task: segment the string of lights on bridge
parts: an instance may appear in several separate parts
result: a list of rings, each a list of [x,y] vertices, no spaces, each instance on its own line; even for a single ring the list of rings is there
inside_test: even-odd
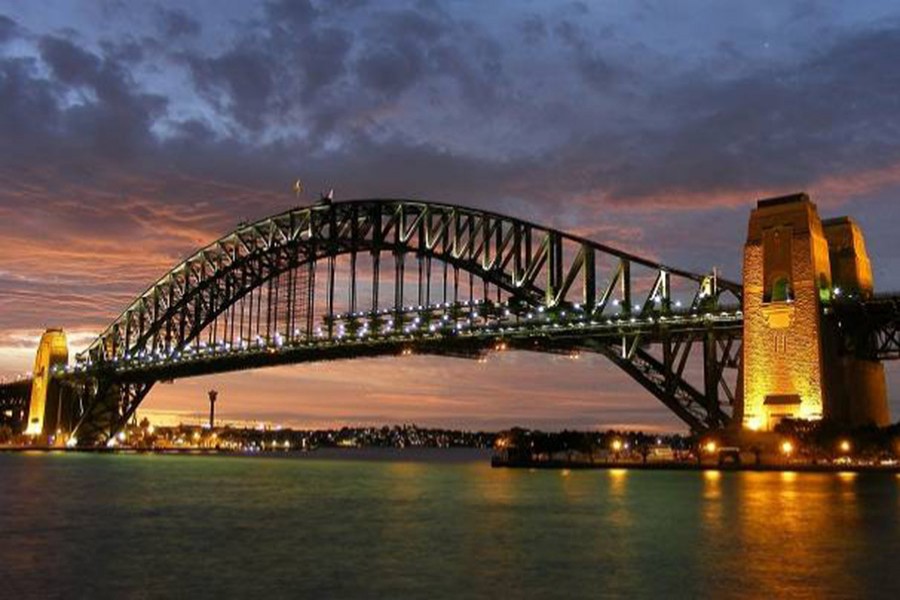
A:
[[[734,307],[724,307],[714,312],[661,310],[662,298],[656,297],[650,310],[635,304],[632,310],[613,315],[592,314],[579,304],[550,308],[543,306],[522,309],[505,302],[500,303],[479,299],[454,303],[404,306],[400,309],[340,313],[323,317],[324,325],[317,327],[311,340],[306,338],[286,340],[284,334],[277,331],[270,340],[258,335],[252,340],[238,339],[235,344],[224,342],[212,345],[203,342],[170,352],[145,350],[111,359],[112,367],[121,372],[251,353],[277,353],[283,350],[360,343],[397,343],[449,337],[495,338],[494,351],[508,349],[504,337],[537,332],[563,332],[569,329],[581,331],[588,330],[609,334],[620,332],[624,335],[639,333],[639,329],[664,324],[700,324],[713,321],[738,322],[742,317],[741,309]],[[98,365],[88,360],[69,365],[58,365],[50,372],[56,376],[84,374],[95,368],[110,367],[109,363]],[[404,347],[399,354],[408,356],[414,353],[412,347]],[[621,309],[621,303],[616,299],[609,303]],[[329,321],[334,329],[330,337],[327,332]],[[683,303],[676,301],[671,304],[680,310]],[[295,339],[302,334],[297,328],[294,332]]]
[[[201,341],[198,348],[189,347],[180,352],[176,350],[170,354],[141,352],[134,357],[126,357],[126,363],[138,367],[154,363],[179,362],[232,352],[270,351],[279,349],[284,346],[284,338],[280,333],[276,333],[273,340],[267,341],[258,335],[254,341],[242,340],[237,348],[226,342],[212,347]],[[679,319],[697,319],[697,314],[690,312],[680,314],[673,312],[667,315],[636,317],[626,313],[607,317],[601,320],[592,319],[587,323],[581,322],[580,327],[619,326],[625,324],[650,325],[669,320],[676,323]],[[477,299],[456,304],[446,303],[424,306],[405,306],[400,313],[429,312],[471,306],[487,305],[491,302]],[[336,321],[360,318],[376,320],[381,317],[399,314],[397,310],[389,308],[376,311],[335,314],[332,319]],[[368,322],[364,322],[357,336],[360,340],[376,338],[397,339],[390,335],[395,324],[390,318],[381,336],[370,331]],[[91,361],[67,365],[58,365],[51,370],[53,375],[62,375],[83,372],[94,366]],[[329,341],[336,343],[346,342],[346,327],[341,325],[335,339],[327,340],[321,327],[316,330],[317,341],[304,343],[309,346]],[[33,376],[31,370],[0,378],[2,384],[26,381]],[[410,335],[421,333],[421,317],[417,316],[402,332],[411,340],[415,339]],[[525,313],[521,318],[538,321],[545,320],[549,317],[544,307],[539,307],[534,311]],[[854,293],[845,293],[837,286],[832,293],[834,298],[846,301],[857,299],[858,295]],[[742,318],[741,310],[734,308],[719,312],[719,317]],[[577,319],[585,319],[583,307],[576,304],[571,307]],[[465,333],[467,322],[454,321],[455,334]],[[446,327],[429,324],[428,333],[446,333]],[[522,327],[499,327],[497,333],[520,331]],[[511,310],[503,302],[505,318],[513,317]],[[469,324],[479,317],[479,313],[473,312],[466,320]],[[617,298],[610,303],[617,308],[622,304]],[[714,318],[712,313],[703,313],[702,319]],[[672,304],[677,308],[683,308],[682,301],[676,301]],[[562,319],[566,319],[568,313],[564,310],[558,313]],[[448,314],[441,317],[442,324],[448,321]],[[641,307],[635,304],[632,309],[640,311]],[[408,349],[401,354],[408,355],[413,353]],[[657,296],[653,302],[657,304],[661,301]],[[300,335],[299,330],[295,330],[295,335]]]

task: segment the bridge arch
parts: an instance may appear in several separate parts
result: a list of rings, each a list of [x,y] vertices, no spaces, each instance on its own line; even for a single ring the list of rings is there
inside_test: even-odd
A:
[[[147,289],[78,357],[79,361],[104,362],[146,350],[172,352],[183,350],[210,322],[243,297],[291,269],[343,255],[383,251],[439,260],[491,284],[525,305],[534,307],[576,303],[597,314],[605,311],[618,290],[622,297],[620,312],[646,311],[653,303],[670,302],[674,279],[681,281],[696,302],[707,276],[669,267],[571,234],[486,211],[439,203],[404,200],[361,200],[303,207],[241,226],[182,261]],[[647,269],[656,279],[640,298],[636,298],[635,268]],[[597,265],[601,256],[612,259],[613,269],[599,287]],[[740,285],[719,279],[717,295],[726,291],[739,300]],[[572,302],[570,293],[577,278],[581,284],[580,302]]]
[[[575,235],[492,212],[448,204],[398,199],[376,199],[314,204],[242,225],[180,262],[131,303],[76,360],[77,416],[75,428],[78,438],[105,441],[127,421],[163,370],[139,368],[144,363],[254,345],[315,346],[318,340],[328,341],[357,331],[356,317],[367,317],[379,327],[413,325],[434,307],[447,311],[480,303],[482,312],[501,311],[518,319],[537,311],[558,317],[577,310],[585,322],[612,317],[627,323],[652,315],[662,316],[683,310],[697,311],[717,305],[720,296],[727,293],[739,302],[741,290],[738,284],[666,266]],[[703,406],[702,394],[686,384],[671,357],[655,360],[646,353],[647,334],[621,335],[619,341],[579,345],[585,349],[603,352],[666,403],[694,429],[721,424],[728,416],[716,406]],[[382,296],[383,254],[391,261],[393,292],[386,307]],[[346,296],[342,315],[336,309],[336,284],[340,278]],[[398,339],[383,330],[383,350],[394,353]],[[369,276],[369,296],[357,293],[362,270]],[[406,259],[413,256],[416,268],[406,271]],[[431,285],[436,262],[439,282]],[[488,315],[475,315],[486,328]],[[468,277],[468,285],[460,285],[459,276]],[[420,342],[412,331],[407,339]],[[430,341],[435,352],[442,344]]]

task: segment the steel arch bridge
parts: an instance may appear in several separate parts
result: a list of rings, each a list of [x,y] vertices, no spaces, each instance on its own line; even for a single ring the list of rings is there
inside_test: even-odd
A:
[[[156,381],[289,363],[415,353],[478,358],[490,351],[513,349],[572,354],[584,351],[601,353],[638,382],[696,432],[726,425],[740,392],[737,385],[741,358],[741,285],[715,277],[669,267],[577,236],[495,213],[460,206],[413,200],[379,199],[338,202],[322,201],[241,226],[180,262],[131,303],[72,364],[53,367],[49,375],[62,389],[58,423],[83,445],[105,444],[127,423]],[[0,392],[14,399],[18,388],[6,385]]]

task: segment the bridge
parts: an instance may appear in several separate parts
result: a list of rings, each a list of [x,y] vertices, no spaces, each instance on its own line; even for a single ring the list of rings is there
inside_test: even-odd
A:
[[[887,408],[871,366],[900,356],[897,297],[874,297],[861,235],[848,220],[823,229],[807,196],[761,201],[754,217],[781,219],[774,232],[805,210],[808,228],[793,226],[788,235],[796,250],[809,238],[820,253],[825,229],[845,236],[826,247],[821,277],[806,277],[799,259],[765,228],[759,240],[749,239],[745,251],[745,281],[749,268],[764,279],[773,268],[776,297],[763,290],[770,283],[751,281],[754,299],[747,299],[742,284],[665,265],[578,236],[503,215],[461,206],[411,200],[322,201],[241,226],[180,262],[133,301],[71,364],[63,330],[48,330],[42,338],[32,377],[0,385],[0,414],[10,425],[49,442],[91,446],[112,443],[156,383],[193,376],[303,362],[417,354],[482,359],[486,353],[519,350],[562,354],[599,353],[619,367],[696,432],[733,426],[768,429],[775,418],[841,415],[846,419],[884,421]],[[799,389],[791,377],[761,382],[747,356],[757,354],[754,318],[765,313],[765,328],[790,332],[797,312],[813,313],[818,354],[837,357],[842,374],[863,379],[873,388],[864,410],[851,411],[838,382],[819,382],[819,390]],[[762,265],[746,264],[771,243]],[[765,370],[786,370],[767,359]],[[830,248],[837,267],[831,278]]]

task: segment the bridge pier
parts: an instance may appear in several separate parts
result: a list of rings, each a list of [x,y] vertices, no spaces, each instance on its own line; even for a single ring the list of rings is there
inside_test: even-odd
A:
[[[68,348],[66,336],[62,329],[47,329],[42,336],[37,351],[33,372],[25,434],[39,438],[44,442],[48,442],[50,436],[54,435],[61,424],[63,410],[60,383],[52,377],[51,372],[54,367],[67,364],[68,358]]]
[[[861,230],[847,218],[822,223],[815,206],[805,193],[760,201],[751,216],[744,253],[743,337],[744,341],[743,404],[738,412],[743,428],[756,431],[772,431],[782,419],[831,420],[843,425],[888,424],[888,414],[884,373],[881,364],[841,353],[841,322],[828,316],[836,295],[849,294],[867,297],[872,295],[872,275]]]
[[[826,397],[826,414],[831,414],[834,420],[854,426],[872,423],[881,426],[888,425],[890,420],[887,402],[886,380],[883,363],[878,360],[863,358],[844,351],[841,341],[842,329],[849,325],[830,312],[826,317],[826,387],[829,392]],[[823,226],[828,245],[836,303],[843,297],[867,300],[873,296],[874,288],[872,271],[862,232],[858,225],[849,216],[825,221]]]
[[[65,333],[60,329],[48,329],[42,336],[38,347],[32,379],[18,384],[3,386],[0,395],[0,406],[4,411],[0,418],[0,424],[8,422],[13,428],[32,438],[37,445],[96,445],[108,442],[125,424],[152,385],[153,381],[121,382],[111,379],[88,377],[74,381],[62,379],[53,370],[68,363],[68,347]]]

